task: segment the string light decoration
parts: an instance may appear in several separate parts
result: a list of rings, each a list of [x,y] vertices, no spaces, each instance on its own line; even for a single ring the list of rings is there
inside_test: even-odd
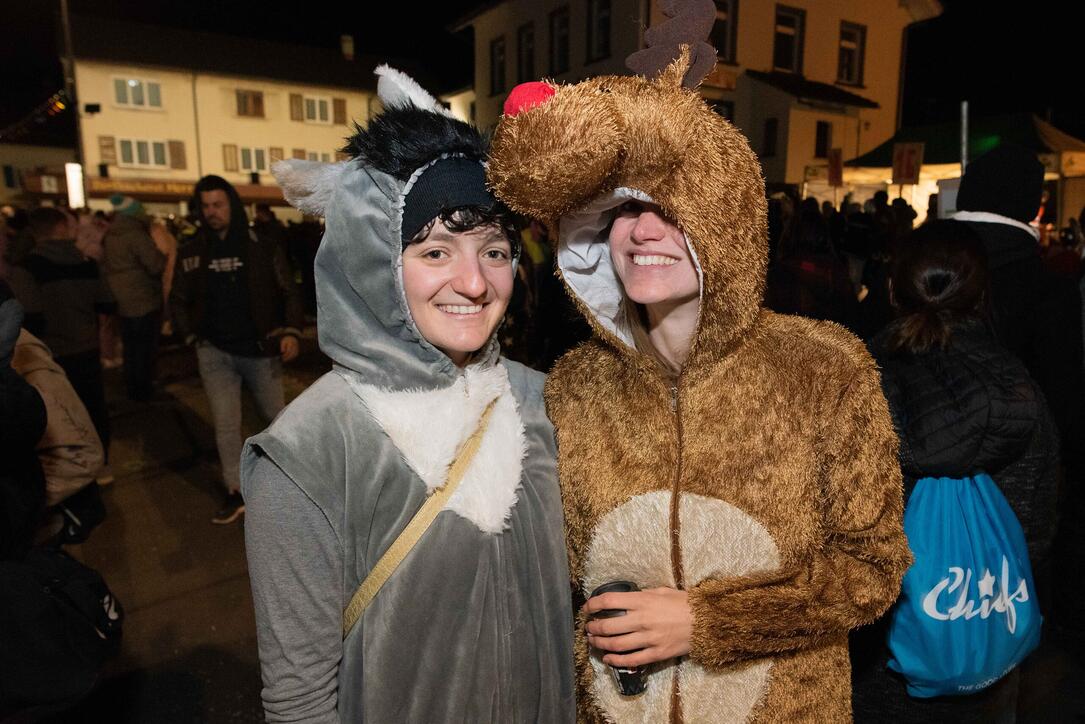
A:
[[[61,89],[41,103],[19,120],[0,130],[0,142],[12,141],[26,135],[37,126],[41,125],[51,118],[66,112],[71,107],[71,100],[65,90]]]

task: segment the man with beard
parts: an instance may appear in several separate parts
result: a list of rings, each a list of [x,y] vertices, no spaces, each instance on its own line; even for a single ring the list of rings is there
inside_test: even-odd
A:
[[[241,450],[241,383],[248,387],[262,415],[270,422],[284,406],[281,363],[297,358],[303,314],[300,296],[294,284],[281,246],[250,229],[242,202],[233,186],[223,178],[211,175],[197,181],[192,206],[198,215],[199,230],[179,254],[178,272],[170,299],[176,332],[188,343],[196,346],[200,375],[210,403],[226,495],[224,507],[213,517],[212,523],[225,524],[235,521],[244,511],[238,468]]]

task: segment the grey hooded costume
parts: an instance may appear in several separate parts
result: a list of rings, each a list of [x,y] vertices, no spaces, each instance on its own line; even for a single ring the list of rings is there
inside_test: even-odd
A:
[[[400,277],[403,200],[425,165],[405,182],[356,159],[335,165],[287,160],[273,169],[287,196],[300,209],[326,217],[326,232],[316,259],[320,345],[336,366],[295,400],[265,432],[250,439],[242,456],[242,488],[246,502],[246,538],[256,613],[268,721],[355,722],[563,722],[574,718],[571,606],[552,429],[541,402],[543,375],[499,357],[495,341],[465,371],[421,337],[410,317]],[[498,399],[482,444],[460,486],[431,527],[390,578],[345,639],[341,638],[342,614],[357,587],[433,490],[441,486],[459,445],[474,431],[485,407]],[[440,113],[439,105],[405,76],[382,67],[379,91],[387,109],[408,104]]]

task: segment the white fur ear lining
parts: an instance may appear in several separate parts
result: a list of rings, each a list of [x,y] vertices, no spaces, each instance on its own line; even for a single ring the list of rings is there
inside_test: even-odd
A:
[[[455,119],[454,114],[446,108],[433,96],[426,91],[413,79],[401,71],[392,68],[386,64],[382,64],[374,71],[378,78],[378,95],[383,104],[387,107],[401,107],[409,105],[413,105],[422,110],[430,110]]]
[[[285,198],[292,206],[309,215],[323,217],[330,203],[340,176],[350,161],[327,163],[297,159],[285,159],[271,165],[271,172],[282,189]]]

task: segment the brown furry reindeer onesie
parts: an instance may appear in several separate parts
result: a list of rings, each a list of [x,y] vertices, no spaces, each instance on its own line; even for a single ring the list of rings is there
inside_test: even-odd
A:
[[[776,314],[761,307],[766,267],[766,201],[759,163],[742,134],[708,107],[696,91],[703,44],[673,46],[658,77],[599,76],[574,85],[534,84],[514,91],[494,138],[488,177],[498,195],[518,212],[547,221],[556,231],[558,264],[568,290],[594,328],[594,337],[559,360],[546,385],[547,410],[556,428],[571,574],[584,595],[606,580],[635,580],[642,589],[664,586],[688,590],[694,626],[689,656],[652,666],[646,693],[621,697],[598,653],[589,650],[580,622],[576,644],[581,722],[850,722],[848,630],[875,620],[895,599],[911,558],[902,528],[902,490],[895,435],[874,363],[860,341],[835,324]],[[622,289],[610,264],[606,233],[616,207],[631,198],[655,202],[683,230],[701,277],[700,317],[687,362],[676,381],[636,348],[622,314]]]

